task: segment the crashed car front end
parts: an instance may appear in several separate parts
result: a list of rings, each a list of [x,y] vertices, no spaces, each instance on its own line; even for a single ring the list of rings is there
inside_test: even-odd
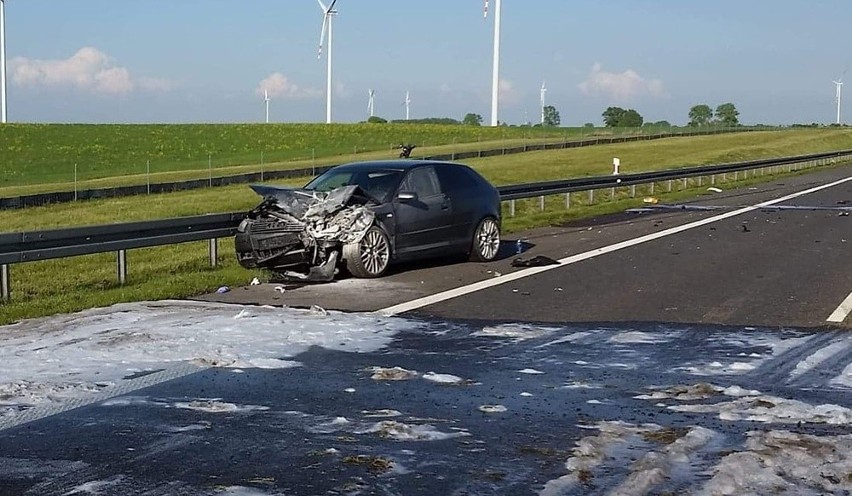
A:
[[[343,244],[358,243],[374,222],[375,214],[370,205],[368,198],[357,195],[358,186],[345,186],[323,193],[308,190],[254,185],[253,189],[264,198],[260,204],[249,212],[247,218],[242,221],[235,237],[235,247],[238,260],[243,267],[268,269],[285,278],[313,281],[327,281],[334,278]]]

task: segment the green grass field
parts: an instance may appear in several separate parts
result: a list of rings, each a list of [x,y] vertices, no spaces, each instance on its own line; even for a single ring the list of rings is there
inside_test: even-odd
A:
[[[216,169],[238,165],[285,162],[380,151],[390,153],[399,143],[414,143],[423,147],[460,143],[486,142],[511,139],[536,139],[579,136],[582,130],[562,128],[531,128],[388,124],[221,124],[155,125],[9,124],[0,127],[0,161],[5,167],[0,187],[69,181],[76,163],[79,180],[85,180],[146,173],[148,161],[152,172],[182,171],[207,168],[209,164]]]
[[[212,269],[208,266],[206,242],[133,250],[128,253],[129,283],[123,286],[116,282],[114,253],[15,265],[11,266],[12,302],[0,304],[0,324],[27,318],[73,311],[127,301],[186,297],[210,291],[221,285],[243,286],[255,276],[264,277],[263,273],[244,270],[236,263],[230,238],[220,242],[220,268]],[[715,163],[852,148],[852,131],[841,129],[812,130],[808,129],[668,139],[643,142],[530,153],[466,161],[498,185],[611,173],[611,157],[621,157],[623,173],[693,165]],[[245,184],[177,193],[60,204],[23,210],[0,211],[0,231],[10,232],[245,210],[258,203],[258,198]],[[642,203],[640,190],[633,199],[621,191],[615,201],[589,203],[577,194],[570,210],[564,209],[564,199],[554,197],[547,201],[548,209],[541,213],[536,200],[518,203],[516,216],[503,218],[506,233],[595,214],[618,211]],[[706,189],[692,184],[689,190],[655,195],[664,201],[696,194]],[[601,201],[606,193],[597,196]]]
[[[5,197],[46,192],[175,181],[271,170],[306,168],[358,160],[395,158],[399,143],[416,143],[415,156],[569,141],[596,136],[660,133],[659,128],[621,129],[488,127],[408,124],[338,124],[146,125],[70,125],[8,124],[0,127],[0,161],[3,165],[3,173],[0,177],[0,196]],[[675,132],[691,132],[689,129],[666,129]]]

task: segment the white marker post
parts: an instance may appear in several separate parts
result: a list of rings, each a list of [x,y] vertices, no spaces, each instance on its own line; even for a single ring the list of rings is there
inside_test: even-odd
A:
[[[617,175],[619,174],[620,160],[619,158],[613,158],[613,175]]]

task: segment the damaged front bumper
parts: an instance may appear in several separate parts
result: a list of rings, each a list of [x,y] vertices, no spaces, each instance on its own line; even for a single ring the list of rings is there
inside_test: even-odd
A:
[[[268,269],[285,278],[306,281],[331,281],[337,272],[342,247],[345,243],[358,243],[375,220],[375,214],[365,203],[355,199],[356,186],[342,187],[325,194],[302,190],[261,186],[251,186],[255,191],[264,196],[263,202],[251,211],[239,226],[235,239],[235,248],[238,261],[243,267]]]

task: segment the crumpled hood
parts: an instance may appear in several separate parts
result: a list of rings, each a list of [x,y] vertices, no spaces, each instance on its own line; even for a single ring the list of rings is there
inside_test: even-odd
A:
[[[348,203],[358,188],[357,184],[344,186],[325,193],[299,188],[291,188],[263,185],[249,185],[255,192],[266,199],[272,198],[281,210],[305,224],[305,232],[316,240],[336,240],[347,243],[360,241],[367,229],[373,224],[375,213],[370,209],[362,205],[349,205]]]
[[[305,220],[306,216],[325,215],[333,213],[345,207],[348,201],[357,189],[356,184],[337,188],[327,193],[318,192],[301,188],[292,188],[264,185],[249,185],[261,197],[275,199],[279,208],[285,212],[300,220]]]

